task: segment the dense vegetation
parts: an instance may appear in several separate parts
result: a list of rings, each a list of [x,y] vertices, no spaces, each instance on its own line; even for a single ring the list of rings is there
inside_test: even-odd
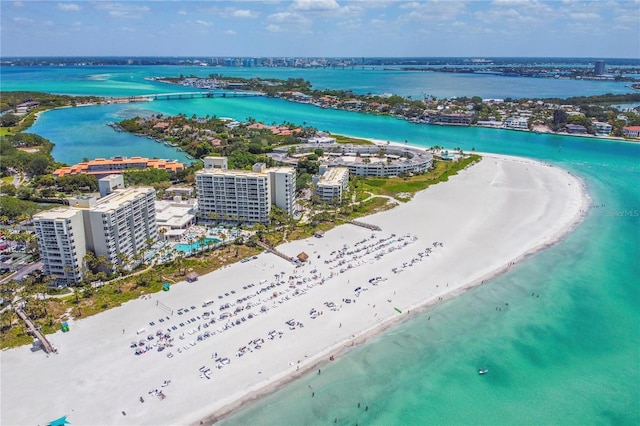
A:
[[[278,126],[284,130],[282,134],[278,134],[267,128],[250,128],[256,121],[250,118],[247,123],[230,125],[227,121],[208,116],[199,118],[195,116],[189,118],[183,114],[169,117],[159,114],[153,117],[145,118],[137,117],[124,120],[118,123],[123,130],[171,143],[195,158],[202,158],[208,155],[216,155],[227,156],[229,160],[229,167],[237,169],[248,169],[257,162],[264,162],[269,166],[273,165],[273,160],[264,154],[271,152],[274,147],[293,144],[298,142],[297,138],[301,136],[310,136],[316,133],[316,129],[311,127],[300,127],[290,123],[284,123]]]
[[[1,223],[6,224],[26,215],[27,217],[43,210],[43,206],[31,201],[21,200],[15,197],[9,196],[1,196],[0,199]]]
[[[79,103],[98,102],[102,99],[96,96],[74,96],[62,95],[38,92],[24,91],[4,91],[0,93],[0,112],[4,112],[10,110],[15,110],[19,104],[30,101],[37,102],[41,105],[37,109],[39,110],[47,109],[65,106],[74,106]]]
[[[50,154],[53,147],[52,143],[39,135],[26,133],[20,133],[16,134],[6,135],[0,139],[0,173],[4,176],[8,175],[11,169],[27,173],[31,176],[36,176],[51,173],[56,166],[56,164]],[[25,151],[24,148],[38,148],[36,152]]]

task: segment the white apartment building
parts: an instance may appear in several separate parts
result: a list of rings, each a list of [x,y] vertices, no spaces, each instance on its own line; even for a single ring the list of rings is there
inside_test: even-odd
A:
[[[148,242],[156,242],[158,235],[155,213],[155,190],[151,188],[115,189],[109,196],[98,199],[91,197],[79,197],[70,199],[70,208],[48,211],[34,215],[34,223],[46,274],[56,277],[57,284],[66,285],[79,282],[84,278],[83,265],[84,257],[87,251],[91,250],[98,256],[103,256],[114,266],[123,264],[120,254],[124,255],[131,263],[135,255],[146,248]]]
[[[349,177],[349,169],[345,167],[337,167],[329,168],[325,166],[321,166],[320,170],[321,176],[314,177],[315,191],[316,196],[322,201],[330,203],[341,203],[343,191],[347,189]]]
[[[121,174],[112,174],[102,178],[98,180],[99,187],[100,197],[104,197],[110,194],[116,189],[125,187],[124,182],[124,176]]]
[[[295,204],[296,198],[296,170],[292,167],[278,167],[266,169],[266,171],[269,175],[270,183],[270,200],[272,204],[282,209],[289,215],[293,215],[296,210]]]
[[[82,281],[84,277],[83,262],[86,253],[84,224],[82,212],[77,209],[62,208],[45,211],[34,215],[34,225],[42,262],[44,266],[43,271],[46,275],[51,276],[57,286],[64,286]]]
[[[121,265],[122,262],[118,255],[123,255],[131,262],[136,254],[145,249],[149,242],[157,242],[158,234],[155,209],[156,191],[152,188],[131,188],[120,190],[116,190],[108,196],[98,199],[94,205],[84,211],[85,227],[87,235],[92,237],[87,239],[87,248],[94,251],[97,256],[103,255],[114,265]]]
[[[599,122],[595,121],[597,122],[593,122],[593,129],[595,130],[595,134],[601,136],[605,136],[611,134],[612,130],[612,125],[609,124],[605,122]]]
[[[524,129],[528,129],[528,118],[524,117],[511,117],[507,119],[506,118],[504,126],[508,128]]]
[[[262,163],[258,163],[254,166],[252,171],[226,169],[226,159],[222,161],[222,157],[208,157],[204,159],[205,169],[196,172],[196,186],[200,216],[202,221],[224,221],[258,223],[268,223],[272,203],[281,208],[288,214],[295,213],[296,178],[295,169],[291,167],[268,168]]]
[[[196,171],[196,186],[200,218],[205,221],[209,220],[257,223],[268,223],[270,208],[270,191],[269,178],[268,174],[236,170],[213,169]]]

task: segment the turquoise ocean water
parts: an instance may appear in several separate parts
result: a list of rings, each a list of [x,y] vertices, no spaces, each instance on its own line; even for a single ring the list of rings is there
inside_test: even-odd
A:
[[[334,424],[387,425],[434,424],[640,424],[640,188],[640,144],[501,130],[417,125],[401,120],[323,109],[271,99],[249,98],[245,99],[201,99],[63,109],[45,113],[31,129],[55,142],[54,158],[71,163],[88,156],[137,155],[177,158],[179,153],[150,140],[114,132],[104,123],[124,117],[153,113],[228,116],[241,120],[249,116],[268,123],[287,121],[314,126],[337,133],[429,146],[438,145],[532,157],[559,165],[584,179],[595,204],[584,222],[561,243],[534,256],[507,273],[396,328],[322,368],[322,375],[310,374],[224,420],[226,424]],[[144,80],[144,76],[167,75],[170,67],[114,67],[103,69],[30,69],[25,73],[2,70],[3,91],[25,88],[30,77],[38,80],[29,89],[63,93],[121,95],[167,91],[166,86]],[[444,96],[468,94],[486,97],[516,97],[556,90],[555,97],[611,92],[611,88],[592,84],[581,86],[566,84],[550,88],[547,80],[495,78],[469,82],[468,93],[452,91]],[[394,83],[371,72],[353,70],[349,77],[313,70],[327,87],[346,88],[351,79],[372,93],[391,92],[405,94],[416,90],[412,79],[402,75]],[[298,77],[298,70],[277,70],[279,78]],[[275,70],[251,69],[242,72],[274,76]],[[446,74],[440,74],[446,88],[458,84]],[[477,375],[478,366],[486,366],[491,372],[485,376]],[[519,84],[510,95],[504,92],[515,80]],[[444,88],[426,88],[428,95]],[[316,397],[310,398],[309,386],[313,387]]]

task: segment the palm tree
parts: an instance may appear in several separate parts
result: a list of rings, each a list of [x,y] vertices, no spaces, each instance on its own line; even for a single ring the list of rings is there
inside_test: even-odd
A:
[[[201,253],[203,252],[205,244],[206,239],[205,235],[200,235],[197,240],[199,244],[199,248]]]

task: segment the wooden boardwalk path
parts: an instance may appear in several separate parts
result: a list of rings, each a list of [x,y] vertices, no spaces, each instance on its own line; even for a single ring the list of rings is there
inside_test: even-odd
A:
[[[342,219],[346,222],[351,224],[369,229],[375,231],[380,231],[382,230],[379,226],[359,221],[354,220]]]
[[[294,262],[294,258],[287,255],[279,251],[273,247],[265,243],[260,241],[256,241],[256,244],[266,250],[290,262]]]
[[[58,353],[45,336],[21,308],[16,308],[15,311],[20,318],[24,321],[30,334],[34,337],[38,339],[41,343],[44,349],[47,354],[52,353]]]

